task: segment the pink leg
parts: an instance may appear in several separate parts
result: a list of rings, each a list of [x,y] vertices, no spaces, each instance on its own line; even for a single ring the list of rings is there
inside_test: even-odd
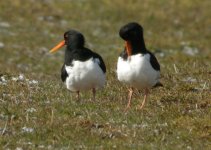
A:
[[[145,103],[149,93],[149,89],[145,89],[145,92],[144,99],[141,105],[140,104],[138,109],[140,109],[140,111],[143,107]]]
[[[133,92],[133,88],[131,88],[129,89],[128,98],[128,103],[126,108],[125,109],[126,112],[130,107],[131,105],[131,101]]]

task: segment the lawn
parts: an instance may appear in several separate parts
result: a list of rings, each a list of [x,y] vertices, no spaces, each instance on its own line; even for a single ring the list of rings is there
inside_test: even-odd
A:
[[[31,149],[169,149],[201,149],[205,150],[211,149],[211,36],[211,21],[210,17],[211,11],[211,0],[202,1],[192,0],[161,0],[157,1],[149,0],[140,1],[136,0],[129,1],[123,0],[42,0],[1,0],[0,5],[0,149],[14,149],[18,150]],[[116,77],[116,64],[119,53],[123,50],[124,44],[118,33],[121,26],[132,21],[139,22],[144,28],[144,36],[147,48],[155,54],[161,65],[161,81],[165,87],[152,89],[150,96],[143,110],[137,110],[136,106],[143,100],[143,93],[136,91],[132,103],[132,107],[127,113],[123,112],[127,102],[127,86],[119,82]],[[97,91],[96,101],[91,100],[92,96],[91,91],[81,93],[81,100],[77,101],[76,94],[68,91],[64,86],[60,78],[60,71],[64,58],[64,49],[54,54],[49,53],[50,49],[63,39],[63,33],[69,29],[76,29],[82,32],[86,39],[86,46],[102,55],[107,67],[107,83],[104,89]]]

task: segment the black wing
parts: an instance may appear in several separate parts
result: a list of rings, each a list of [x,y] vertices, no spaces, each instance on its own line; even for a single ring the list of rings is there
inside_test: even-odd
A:
[[[160,71],[160,66],[156,58],[150,51],[147,51],[143,54],[149,53],[150,57],[150,63],[153,68],[158,71]],[[127,60],[128,56],[126,50],[124,50],[121,54],[120,52],[120,57],[124,59],[122,60]]]
[[[66,54],[65,60],[65,64],[68,65],[72,65],[72,62],[73,60],[86,61],[91,58],[98,58],[100,62],[99,65],[101,69],[102,69],[105,74],[106,70],[106,67],[104,62],[101,56],[98,54],[94,52],[87,48],[81,48],[83,49],[79,49],[71,51],[71,53],[67,55]]]
[[[96,53],[95,52],[93,57],[96,58],[98,58],[100,60],[100,64],[99,65],[101,69],[102,69],[105,74],[106,72],[106,67],[104,62],[101,56]]]
[[[65,82],[67,77],[68,77],[68,76],[67,72],[65,68],[65,63],[62,67],[61,72],[61,78],[63,82]]]
[[[150,52],[148,52],[150,55],[150,63],[153,68],[158,71],[160,71],[160,66],[155,56]]]
[[[80,57],[81,55],[80,59],[78,57],[79,60],[83,60],[82,61],[90,59],[91,57],[96,58],[98,58],[100,62],[100,64],[99,65],[103,72],[106,73],[106,67],[104,62],[101,56],[98,54],[94,52],[87,48],[85,48],[81,51],[79,52],[81,52]]]

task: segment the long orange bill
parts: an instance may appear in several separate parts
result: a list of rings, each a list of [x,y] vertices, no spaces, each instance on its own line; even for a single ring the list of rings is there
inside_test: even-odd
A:
[[[132,52],[132,49],[131,44],[128,40],[127,42],[126,40],[125,45],[128,56],[131,56]]]
[[[65,45],[65,40],[62,41],[53,48],[50,50],[50,53],[56,52],[57,51],[62,47]]]

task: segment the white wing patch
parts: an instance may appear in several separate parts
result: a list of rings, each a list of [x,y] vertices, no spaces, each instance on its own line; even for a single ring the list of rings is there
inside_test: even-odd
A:
[[[99,66],[100,64],[100,60],[98,58],[94,58],[94,62],[98,64]]]

